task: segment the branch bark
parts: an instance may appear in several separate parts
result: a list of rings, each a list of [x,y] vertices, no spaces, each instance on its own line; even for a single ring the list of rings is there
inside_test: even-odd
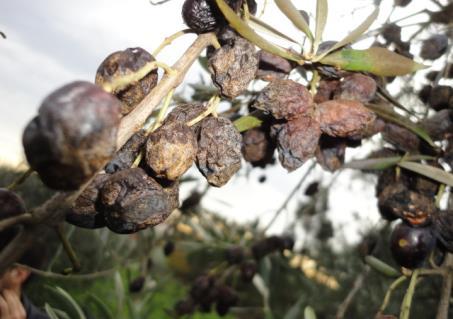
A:
[[[446,273],[443,279],[443,286],[441,292],[441,297],[439,302],[437,314],[436,319],[448,319],[450,303],[451,294],[453,282],[453,254],[448,254],[444,263],[444,267],[446,267]]]
[[[207,46],[213,43],[216,39],[213,33],[199,35],[199,36],[172,67],[175,72],[164,76],[157,85],[133,111],[122,119],[120,123],[117,139],[117,149],[121,148],[133,134],[143,126],[147,119],[152,113],[169,91],[179,86],[183,81],[188,70]],[[64,221],[66,212],[87,184],[85,184],[82,188],[75,192],[69,193],[59,192],[42,205],[32,211],[32,219],[29,215],[15,219],[24,223],[29,223],[23,229],[0,253],[0,274],[7,270],[14,262],[18,261],[27,250],[32,246],[35,236],[42,236],[43,233],[51,230],[47,225],[56,226],[59,222]],[[11,221],[8,221],[7,226],[12,226]],[[0,224],[1,227],[5,227],[5,224]]]

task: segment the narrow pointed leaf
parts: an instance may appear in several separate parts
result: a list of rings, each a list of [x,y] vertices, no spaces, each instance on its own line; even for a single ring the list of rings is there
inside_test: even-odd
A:
[[[312,34],[306,21],[304,18],[294,5],[292,4],[291,0],[275,0],[275,2],[277,6],[280,10],[296,27],[306,34],[309,39],[313,41],[313,34]]]
[[[304,319],[317,319],[316,313],[315,312],[313,308],[309,306],[307,306],[304,311]]]
[[[243,116],[240,118],[234,121],[234,124],[236,128],[239,132],[243,132],[253,128],[258,127],[262,124],[262,120],[256,117],[251,115],[246,115],[248,116]]]
[[[326,0],[317,0],[316,17],[315,37],[313,46],[314,50],[314,52],[316,52],[320,42],[321,42],[327,19],[328,13],[328,1]]]
[[[403,159],[410,161],[429,160],[434,159],[434,157],[423,155],[410,155],[405,157],[399,156],[390,157],[372,158],[360,160],[354,160],[350,162],[345,164],[342,168],[346,168],[364,170],[383,170],[396,165]]]
[[[398,164],[401,167],[432,179],[449,186],[453,186],[453,174],[447,172],[439,168],[433,166],[407,161],[403,161]]]
[[[215,0],[220,9],[227,20],[232,27],[242,36],[262,49],[268,52],[279,56],[289,60],[295,61],[301,64],[303,59],[300,55],[280,47],[271,43],[256,33],[248,24],[238,17],[234,11],[225,3],[225,0]]]
[[[370,255],[369,255],[365,257],[365,261],[370,267],[386,276],[391,277],[397,277],[401,276],[401,273],[397,270],[386,263],[375,257]]]
[[[355,71],[363,71],[372,73],[381,76],[396,76],[408,74],[427,67],[408,58],[393,52],[385,48],[376,47],[372,47],[365,50],[346,49],[335,52],[325,57],[319,61],[321,63],[335,66],[344,70]]]
[[[388,121],[392,122],[409,130],[427,142],[431,147],[436,147],[436,146],[427,132],[422,128],[408,119],[397,113],[390,107],[384,105],[372,104],[365,104],[366,107],[371,110],[384,119]]]
[[[298,44],[298,42],[290,37],[279,31],[273,27],[261,20],[252,15],[251,17],[250,15],[249,25],[253,26],[251,27],[256,27],[261,29],[273,36],[278,37],[276,38],[281,38],[288,41],[293,43]]]
[[[69,293],[60,287],[56,287],[46,286],[52,293],[55,298],[59,308],[63,309],[71,318],[78,319],[86,319],[85,315],[84,315],[83,311],[79,305]]]
[[[365,19],[365,21],[340,41],[338,42],[328,50],[324,52],[319,56],[315,57],[314,62],[320,61],[330,53],[344,46],[354,42],[358,40],[363,33],[368,30],[371,25],[376,19],[379,13],[378,7],[376,7],[374,11]]]
[[[59,319],[56,313],[52,307],[47,303],[46,302],[44,308],[46,312],[46,313],[49,317],[51,319]]]

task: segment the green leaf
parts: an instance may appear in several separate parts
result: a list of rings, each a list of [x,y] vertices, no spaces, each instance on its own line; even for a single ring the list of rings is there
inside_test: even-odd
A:
[[[370,267],[386,276],[391,277],[397,277],[401,276],[401,273],[397,270],[386,263],[380,260],[373,256],[369,255],[365,257],[365,261]]]
[[[58,307],[63,309],[69,316],[71,318],[86,319],[82,309],[69,293],[60,287],[54,287],[46,286],[52,292],[54,296],[58,298],[57,303],[58,301]]]
[[[407,156],[397,156],[391,157],[373,158],[358,160],[354,160],[350,162],[345,164],[342,168],[346,168],[364,170],[383,170],[396,165],[404,158],[404,159],[412,161],[425,160],[429,160],[434,159],[434,157],[425,155],[409,155]]]
[[[427,142],[430,146],[435,147],[436,146],[427,132],[421,127],[414,123],[408,119],[397,113],[391,107],[381,104],[365,104],[366,107],[371,110],[384,119],[388,121],[392,122],[409,130]]]
[[[328,4],[327,0],[318,0],[317,3],[316,14],[316,18],[315,37],[313,45],[314,52],[315,54],[317,50],[320,42],[321,42],[327,19],[328,13]]]
[[[292,3],[290,0],[275,0],[275,2],[277,6],[280,10],[296,27],[306,34],[309,39],[313,41],[313,34],[312,34],[306,21],[302,15]]]
[[[47,314],[50,318],[51,319],[59,319],[56,313],[52,307],[47,303],[46,302],[44,308]]]
[[[309,306],[306,306],[306,307],[304,311],[304,319],[316,319],[317,317],[315,312],[313,308]]]
[[[377,6],[374,11],[366,18],[364,22],[351,32],[344,38],[329,49],[318,56],[312,61],[316,62],[320,61],[332,52],[344,46],[354,42],[358,40],[363,33],[368,30],[371,25],[376,19],[379,13],[379,9]]]
[[[92,305],[91,309],[94,314],[96,318],[110,319],[114,318],[110,310],[106,304],[98,297],[97,296],[90,293],[88,296],[86,301],[87,305]]]
[[[333,53],[326,56],[318,62],[324,64],[331,65],[344,70],[369,72],[381,76],[396,76],[408,74],[418,70],[426,68],[426,66],[415,62],[408,58],[393,52],[385,48],[375,47],[364,50],[344,49]]]
[[[227,20],[234,29],[242,36],[262,49],[268,52],[282,57],[286,59],[298,62],[299,64],[303,63],[302,56],[293,52],[280,47],[269,42],[265,39],[256,33],[248,24],[238,17],[234,11],[225,3],[225,0],[215,0],[220,9]]]
[[[233,122],[236,128],[239,132],[243,132],[253,128],[258,127],[262,124],[262,120],[256,117],[251,115],[246,115],[248,116],[243,116]]]
[[[304,301],[306,297],[305,295],[302,295],[297,301],[286,313],[283,319],[299,319],[300,317],[301,310],[302,304]]]
[[[401,167],[432,179],[449,186],[453,186],[453,174],[447,172],[439,168],[433,166],[407,161],[403,161],[398,164]]]
[[[298,42],[290,37],[279,31],[273,27],[269,25],[268,24],[252,15],[251,14],[249,23],[250,25],[258,27],[268,33],[279,38],[281,38],[293,43],[298,44]]]

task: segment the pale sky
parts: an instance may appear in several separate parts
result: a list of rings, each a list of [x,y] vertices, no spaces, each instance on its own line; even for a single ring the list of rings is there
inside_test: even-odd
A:
[[[16,163],[22,159],[21,137],[23,128],[35,114],[43,98],[53,90],[73,80],[93,80],[98,64],[111,52],[137,46],[152,51],[166,36],[185,28],[180,14],[181,0],[173,0],[161,6],[151,6],[147,0],[85,0],[71,1],[49,0],[32,1],[28,0],[1,0],[0,5],[0,30],[8,36],[6,40],[0,39],[0,157],[0,162]],[[274,167],[267,171],[268,181],[265,185],[256,182],[263,170],[254,170],[249,177],[238,177],[222,188],[210,191],[210,196],[205,200],[207,207],[214,207],[224,215],[234,219],[251,220],[259,216],[272,216],[271,212],[282,203],[288,193],[298,182],[304,172],[304,168],[290,174],[280,167]],[[352,241],[357,237],[357,226],[352,225],[352,212],[360,212],[367,216],[370,226],[378,221],[373,186],[359,181],[350,184],[352,173],[346,172],[334,187],[331,200],[336,224],[346,227]],[[338,40],[360,23],[373,9],[370,0],[340,1],[330,0],[329,5],[332,18],[327,23],[325,39]],[[263,20],[299,39],[301,34],[276,10],[273,1],[269,0],[269,6]],[[169,64],[175,61],[195,37],[187,35],[162,52],[159,59]],[[391,0],[385,0],[380,4],[381,12],[378,20],[371,29],[386,19],[390,9]],[[311,0],[297,6],[311,13],[311,21],[313,24],[316,0]],[[187,79],[193,82],[199,80],[200,68],[195,66],[190,71]],[[405,16],[420,9],[425,0],[413,0],[420,5],[412,10],[399,9],[399,16]],[[324,174],[319,168],[309,181]],[[277,231],[287,220],[284,216],[274,230]],[[232,207],[220,203],[229,201]],[[366,199],[358,201],[357,194]],[[245,170],[240,175],[245,176]],[[367,154],[362,150],[361,155]]]

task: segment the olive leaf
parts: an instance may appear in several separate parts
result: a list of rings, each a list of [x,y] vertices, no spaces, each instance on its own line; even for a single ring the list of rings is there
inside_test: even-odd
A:
[[[249,25],[254,26],[255,26],[276,37],[281,38],[288,41],[293,43],[298,44],[298,42],[290,37],[279,31],[278,30],[252,15],[251,17],[250,15]]]
[[[44,308],[46,312],[46,313],[50,318],[51,319],[59,319],[59,318],[54,309],[47,303],[45,303]]]
[[[238,17],[234,11],[226,4],[225,0],[215,0],[218,6],[222,13],[233,28],[242,36],[262,49],[270,53],[277,55],[286,59],[298,62],[301,65],[303,60],[300,55],[276,45],[271,43],[256,33],[248,24]]]
[[[275,0],[275,2],[280,11],[299,29],[306,34],[309,39],[313,41],[313,34],[312,34],[306,21],[302,15],[292,3],[290,0]]]
[[[314,309],[310,306],[306,306],[304,310],[304,319],[317,319],[316,313],[315,313]]]
[[[399,54],[393,52],[385,48],[376,47],[372,47],[365,50],[344,49],[328,55],[319,61],[320,63],[334,66],[344,70],[355,71],[363,71],[372,73],[381,76],[395,76],[408,74],[427,67]]]
[[[432,179],[449,186],[453,186],[453,174],[447,172],[439,168],[430,165],[417,163],[410,161],[405,160],[397,164],[401,167],[414,172]]]
[[[54,298],[56,303],[58,303],[58,307],[63,309],[69,316],[71,318],[86,319],[82,309],[69,293],[60,287],[56,287],[46,286],[46,288],[50,291]]]
[[[434,143],[428,133],[422,128],[408,119],[397,113],[390,107],[382,104],[365,104],[366,107],[371,110],[384,119],[388,121],[392,122],[409,130],[427,142],[431,147],[436,147]]]
[[[389,157],[373,158],[358,160],[354,160],[349,162],[342,166],[342,168],[346,168],[364,170],[383,170],[396,165],[401,162],[401,160],[415,161],[424,160],[429,160],[434,159],[434,157],[425,155],[408,155],[406,156],[395,156]]]
[[[239,132],[243,132],[253,128],[258,127],[262,124],[262,120],[256,117],[251,115],[246,115],[248,116],[243,116],[233,122],[236,128]]]
[[[354,42],[358,40],[361,35],[367,30],[376,19],[380,11],[377,6],[374,11],[366,18],[364,22],[351,32],[344,38],[329,49],[313,59],[313,62],[317,62],[321,60],[332,52],[344,46]]]
[[[386,276],[391,277],[397,277],[401,276],[401,273],[397,270],[386,263],[375,257],[370,255],[369,255],[365,257],[365,261],[370,267]]]
[[[318,0],[317,3],[316,13],[316,17],[315,38],[313,44],[313,48],[314,54],[317,50],[320,42],[321,42],[327,19],[328,13],[328,4],[327,0]]]

